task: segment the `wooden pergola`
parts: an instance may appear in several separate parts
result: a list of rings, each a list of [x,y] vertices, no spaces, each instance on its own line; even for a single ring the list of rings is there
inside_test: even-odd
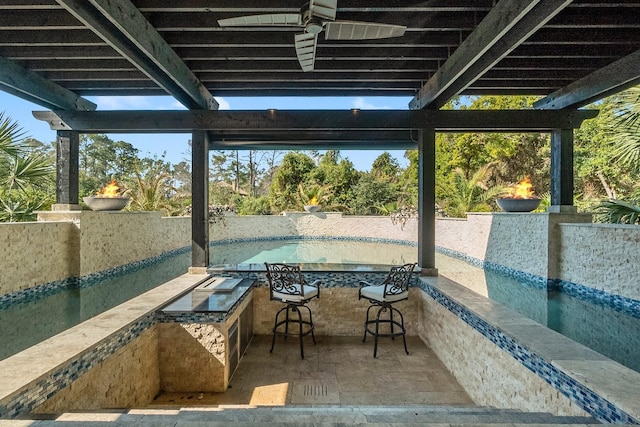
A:
[[[0,3],[0,88],[52,111],[34,113],[57,131],[57,204],[73,206],[78,204],[78,142],[80,133],[191,133],[193,146],[193,267],[208,266],[207,181],[208,150],[213,149],[355,149],[418,149],[420,154],[419,263],[423,269],[434,268],[434,141],[436,132],[472,131],[487,132],[545,131],[552,134],[551,196],[555,212],[573,208],[573,130],[597,112],[578,109],[592,102],[640,83],[640,1],[552,0],[472,0],[393,1],[335,0],[336,19],[385,23],[407,27],[402,37],[368,40],[317,40],[314,71],[303,72],[296,57],[293,36],[301,31],[299,27],[222,28],[216,20],[256,14],[296,14],[304,2],[289,0],[273,2],[222,0],[184,0],[176,3],[159,0],[6,0]],[[219,111],[214,96],[412,96],[408,111]],[[449,99],[459,94],[543,95],[533,111],[440,111]],[[169,94],[190,111],[100,111],[84,95],[165,95]]]

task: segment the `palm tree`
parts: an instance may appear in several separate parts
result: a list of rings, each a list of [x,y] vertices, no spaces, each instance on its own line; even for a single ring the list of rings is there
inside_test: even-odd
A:
[[[488,202],[505,192],[505,188],[501,186],[488,186],[487,183],[492,174],[493,164],[489,164],[480,168],[468,179],[463,170],[459,168],[455,169],[451,184],[447,186],[441,186],[441,191],[444,196],[443,210],[451,217],[466,217],[466,212],[485,212],[493,210]]]
[[[619,94],[614,105],[614,110],[616,118],[608,130],[613,134],[612,141],[614,149],[614,159],[630,168],[630,172],[640,173],[640,85]],[[635,194],[630,197],[634,200],[627,201],[611,198],[600,203],[595,209],[596,219],[607,223],[640,224],[640,187],[636,187]]]
[[[51,195],[47,195],[44,189],[53,172],[53,162],[40,153],[29,153],[29,148],[25,141],[24,133],[17,122],[12,121],[9,117],[5,117],[4,112],[0,112],[0,220],[7,221],[34,220],[33,212],[43,207],[46,202],[50,200]]]
[[[614,105],[614,110],[617,117],[609,130],[613,135],[614,152],[615,158],[628,166],[632,167],[636,172],[640,172],[640,86],[635,87],[623,92],[618,96]]]
[[[144,177],[137,171],[135,171],[136,181],[135,187],[127,188],[123,193],[123,195],[130,198],[131,202],[128,208],[130,210],[153,211],[162,211],[168,215],[173,215],[183,208],[176,203],[173,203],[168,194],[176,191],[171,182],[172,177],[169,173],[161,172],[155,170],[151,170],[146,173]]]

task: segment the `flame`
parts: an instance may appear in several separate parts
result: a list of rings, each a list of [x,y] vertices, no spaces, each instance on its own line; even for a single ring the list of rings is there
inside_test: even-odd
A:
[[[507,198],[520,199],[530,199],[535,197],[532,190],[532,184],[530,178],[527,176],[517,184],[509,189],[508,188],[509,193]]]
[[[96,193],[96,197],[102,197],[109,198],[120,197],[119,192],[120,188],[117,184],[116,180],[114,178],[111,182],[101,189]]]
[[[310,202],[309,200],[310,205],[317,205],[318,203],[317,197],[314,195],[310,200]]]

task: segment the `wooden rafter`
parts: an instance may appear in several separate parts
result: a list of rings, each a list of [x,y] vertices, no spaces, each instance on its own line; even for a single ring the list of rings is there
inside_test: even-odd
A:
[[[279,137],[282,141],[298,140],[300,132],[331,131],[334,138],[352,139],[352,133],[359,130],[372,131],[407,130],[429,128],[442,132],[481,131],[550,131],[554,129],[568,129],[579,128],[583,120],[596,117],[598,110],[563,110],[559,111],[539,110],[443,110],[429,111],[386,110],[382,111],[370,110],[357,111],[331,110],[276,110],[270,111],[97,111],[93,112],[43,111],[33,113],[36,118],[48,122],[53,130],[73,130],[85,133],[128,133],[132,132],[155,133],[190,133],[195,130],[222,132],[227,136],[240,135],[246,138],[254,136],[259,140],[267,135]],[[368,144],[365,139],[361,144]]]
[[[0,89],[41,106],[47,108],[54,109],[77,110],[96,110],[96,105],[55,83],[4,58],[0,57]]]
[[[546,109],[578,108],[605,97],[633,86],[640,84],[640,49],[631,54],[580,79],[569,84],[533,104],[535,108]]]
[[[218,104],[210,93],[135,6],[128,0],[56,0],[78,19],[90,28],[108,44],[172,96],[188,108],[195,109],[216,109]]]
[[[508,54],[571,2],[571,0],[540,0],[536,1],[520,0],[501,0],[449,58],[421,89],[410,103],[411,109],[439,108],[454,96],[460,93]]]

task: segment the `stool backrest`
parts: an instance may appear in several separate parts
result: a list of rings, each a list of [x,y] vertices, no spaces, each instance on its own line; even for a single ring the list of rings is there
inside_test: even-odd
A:
[[[383,283],[385,286],[384,295],[397,295],[407,291],[416,263],[409,263],[401,266],[392,266],[389,272]]]
[[[270,287],[270,294],[272,298],[275,291],[281,294],[297,295],[301,295],[302,285],[306,283],[302,274],[301,268],[299,266],[280,263],[265,263],[266,271],[266,275],[268,279]]]

